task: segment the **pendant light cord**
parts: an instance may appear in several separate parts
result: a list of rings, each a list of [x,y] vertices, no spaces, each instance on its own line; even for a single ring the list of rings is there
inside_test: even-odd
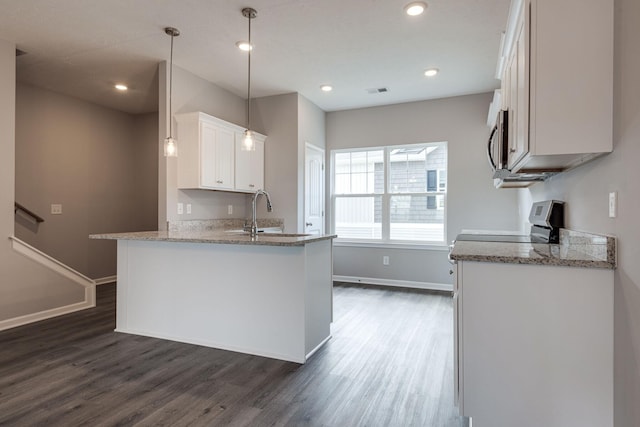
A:
[[[173,51],[174,35],[172,32],[171,37],[170,62],[169,78],[170,76],[169,86],[169,137],[173,139],[172,132],[172,120],[173,122],[172,113],[172,82],[173,60]]]
[[[249,21],[248,28],[248,42],[249,46],[248,55],[248,66],[247,81],[248,79],[247,85],[248,89],[247,108],[247,130],[250,130],[250,110],[251,88],[251,53],[252,49],[251,38],[251,22],[252,18],[250,13],[247,20]]]

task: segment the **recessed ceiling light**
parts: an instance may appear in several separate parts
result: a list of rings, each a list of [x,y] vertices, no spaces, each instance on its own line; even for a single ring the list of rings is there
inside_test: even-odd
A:
[[[236,45],[240,50],[244,51],[248,51],[253,49],[253,48],[248,42],[244,41],[239,41],[235,43],[237,44]]]
[[[439,73],[439,69],[437,68],[429,68],[431,69],[427,69],[424,73],[424,75],[428,77],[432,77],[438,74]]]
[[[408,4],[407,4],[404,9],[406,14],[410,16],[415,16],[420,15],[426,10],[427,6],[427,4],[423,2],[413,2]]]
[[[128,89],[128,87],[126,85],[122,84],[117,84],[114,86],[117,90],[122,91],[127,91]]]
[[[330,85],[325,85],[327,84],[320,86],[320,89],[325,92],[329,92],[333,90],[333,87]]]

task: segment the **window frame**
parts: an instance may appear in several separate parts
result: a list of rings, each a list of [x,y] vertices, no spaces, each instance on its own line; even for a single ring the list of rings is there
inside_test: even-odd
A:
[[[336,219],[336,198],[381,197],[382,205],[381,239],[370,238],[335,238],[336,246],[379,247],[385,247],[389,246],[411,248],[438,248],[446,247],[447,237],[447,202],[449,155],[447,141],[435,142],[366,147],[335,149],[330,151],[330,230],[335,235]],[[427,147],[438,147],[442,146],[446,148],[446,169],[436,168],[436,191],[430,192],[391,192],[389,188],[391,171],[390,164],[391,151],[399,149],[412,149],[420,146]],[[436,196],[436,205],[435,210],[443,211],[443,240],[403,240],[390,238],[391,218],[390,206],[392,196]],[[349,153],[384,150],[383,173],[384,180],[382,193],[360,193],[336,194],[335,189],[336,168],[335,159],[337,153]],[[442,177],[444,177],[444,189],[441,188]],[[440,206],[439,200],[443,201],[444,206]],[[432,169],[424,169],[426,173]]]

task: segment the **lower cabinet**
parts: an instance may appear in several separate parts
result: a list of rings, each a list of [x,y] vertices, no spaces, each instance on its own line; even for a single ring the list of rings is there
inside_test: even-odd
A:
[[[529,426],[561,427],[580,426],[604,427],[613,425],[613,270],[536,265],[509,264],[462,261],[455,267],[456,279],[454,290],[455,376],[456,400],[462,415],[471,417],[474,427]]]

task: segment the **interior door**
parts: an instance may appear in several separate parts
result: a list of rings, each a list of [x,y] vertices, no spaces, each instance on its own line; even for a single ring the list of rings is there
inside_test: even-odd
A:
[[[325,202],[324,185],[325,179],[324,164],[325,154],[324,150],[306,142],[305,157],[305,233],[312,234],[324,234],[324,210]]]

